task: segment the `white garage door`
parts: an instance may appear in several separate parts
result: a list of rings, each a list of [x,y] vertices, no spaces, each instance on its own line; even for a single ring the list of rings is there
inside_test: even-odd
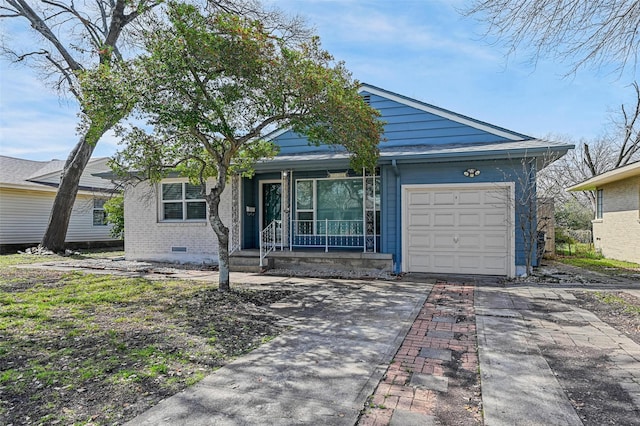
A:
[[[475,184],[461,186],[415,185],[403,185],[403,271],[409,272],[449,273],[495,275],[510,275],[512,259],[512,238],[513,232],[510,218],[509,197],[511,193],[510,186]]]

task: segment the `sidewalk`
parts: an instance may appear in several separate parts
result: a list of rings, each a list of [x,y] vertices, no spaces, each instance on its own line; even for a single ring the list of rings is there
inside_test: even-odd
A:
[[[620,280],[610,283],[605,279],[599,282],[598,277],[591,275],[589,284],[547,284],[543,283],[517,284],[507,286],[477,285],[475,302],[478,334],[478,349],[482,379],[482,393],[485,425],[494,426],[519,424],[536,425],[560,424],[566,425],[599,424],[636,424],[640,415],[640,346],[601,320],[593,313],[573,305],[575,290],[593,290],[613,287],[620,290],[624,283]],[[626,283],[632,286],[624,291],[637,292],[638,283]]]

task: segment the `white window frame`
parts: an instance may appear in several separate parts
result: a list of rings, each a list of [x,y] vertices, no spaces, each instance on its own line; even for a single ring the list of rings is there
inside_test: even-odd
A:
[[[158,216],[160,222],[169,223],[181,223],[186,222],[190,223],[197,222],[206,222],[208,215],[208,211],[206,201],[204,198],[200,199],[187,199],[185,185],[190,184],[187,180],[165,180],[158,184]],[[204,203],[205,207],[205,218],[187,219],[187,205],[190,203]],[[164,191],[162,186],[167,184],[181,184],[181,198],[174,200],[163,200]],[[182,203],[182,219],[166,219],[165,216],[164,205],[172,203]],[[205,192],[206,190],[206,184],[205,186]]]
[[[316,178],[300,178],[295,180],[295,195],[294,199],[295,209],[295,215],[294,220],[300,220],[298,217],[298,213],[312,213],[312,219],[310,219],[313,223],[313,234],[317,234],[317,223],[318,211],[317,213],[318,204],[317,206],[318,190],[317,185],[318,181],[339,180],[358,180],[362,182],[362,176],[350,176],[348,177],[338,177]],[[298,181],[312,181],[312,209],[305,209],[299,210],[298,208],[297,201]],[[380,212],[377,216],[381,216],[381,207],[380,203],[375,203],[375,212]],[[380,179],[379,175],[374,176],[367,176],[366,178]],[[366,201],[363,200],[362,210],[364,215]],[[376,185],[376,191],[380,192],[381,188],[380,185]],[[376,232],[376,237],[380,236],[382,230],[380,227],[380,233]],[[364,187],[362,191],[367,191]]]
[[[96,227],[100,227],[107,226],[108,224],[106,219],[107,217],[106,213],[104,209],[104,204],[107,200],[106,198],[94,197],[92,201],[93,204],[92,209],[92,226]],[[102,223],[96,223],[95,216],[97,212],[102,212]],[[97,208],[96,204],[97,201],[101,201],[102,205]]]
[[[604,194],[603,189],[596,189],[596,203],[595,220],[602,220],[603,218],[603,210]]]

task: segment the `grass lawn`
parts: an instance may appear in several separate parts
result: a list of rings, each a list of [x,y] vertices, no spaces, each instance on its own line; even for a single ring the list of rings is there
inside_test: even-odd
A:
[[[264,290],[248,290],[220,293],[210,282],[154,280],[17,268],[17,264],[43,261],[43,257],[10,255],[0,257],[0,424],[82,424],[103,425],[121,424],[163,399],[198,381],[233,358],[251,350],[279,333],[278,319],[261,307],[288,295],[286,291]]]
[[[563,263],[587,269],[594,271],[611,275],[623,275],[631,273],[640,273],[640,264],[635,263],[603,258],[600,254],[594,252],[592,245],[578,243],[570,246],[564,245],[558,246],[556,260]]]

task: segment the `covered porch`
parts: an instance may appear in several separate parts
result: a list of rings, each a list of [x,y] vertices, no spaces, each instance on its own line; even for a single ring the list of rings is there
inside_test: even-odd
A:
[[[238,237],[231,247],[235,257],[259,253],[259,266],[268,267],[267,258],[283,258],[285,251],[290,258],[300,258],[327,257],[327,253],[335,252],[337,257],[353,258],[365,254],[377,254],[380,250],[380,178],[378,174],[359,174],[351,170],[324,170],[306,171],[289,169],[276,172],[258,173],[251,178],[242,178],[237,182],[239,199],[238,223],[234,223]],[[300,255],[292,256],[293,252]]]

